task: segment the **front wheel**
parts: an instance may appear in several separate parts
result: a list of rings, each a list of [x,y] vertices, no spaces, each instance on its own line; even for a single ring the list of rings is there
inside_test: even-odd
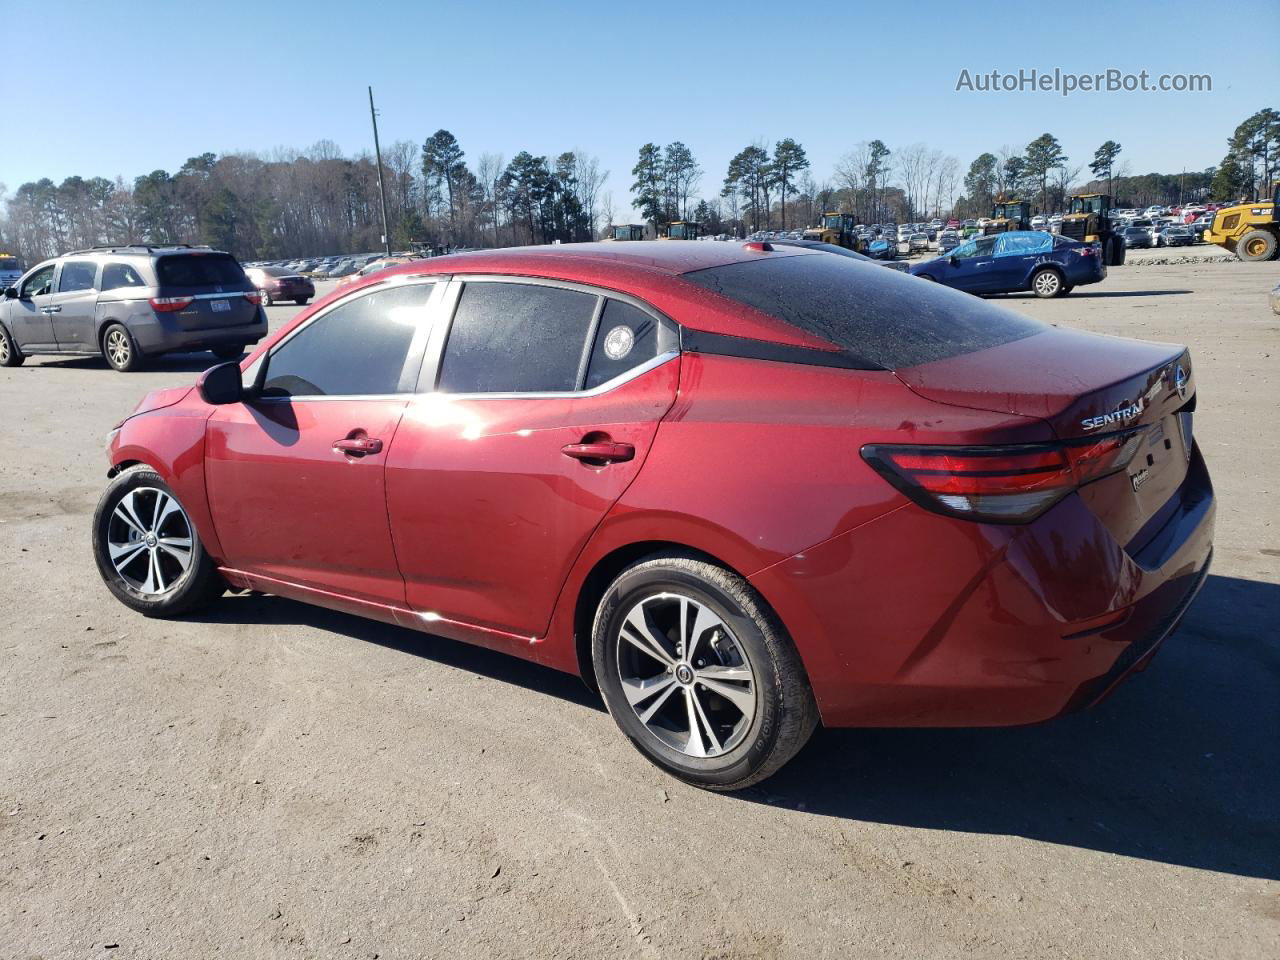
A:
[[[1034,274],[1031,280],[1031,287],[1036,296],[1040,298],[1051,298],[1059,296],[1065,290],[1061,275],[1055,269],[1041,269]]]
[[[1268,261],[1274,258],[1277,253],[1277,237],[1266,230],[1251,230],[1242,236],[1237,245],[1236,251],[1239,259],[1249,262]]]
[[[264,307],[267,306],[273,305],[274,301],[269,293],[266,289],[259,289],[258,293],[261,303]]]
[[[137,465],[118,474],[107,487],[98,504],[92,522],[93,550],[98,569],[109,590],[126,606],[149,617],[175,616],[194,610],[222,592],[224,585],[209,555],[205,552],[190,518],[174,493],[152,468]]]
[[[804,746],[818,723],[817,707],[800,657],[783,629],[757,592],[742,578],[713,564],[686,557],[668,556],[642,562],[624,571],[610,586],[599,605],[592,630],[595,676],[611,716],[639,751],[658,767],[693,785],[717,791],[737,790],[756,784],[776,772]]]
[[[0,325],[0,367],[16,367],[22,365],[25,360],[25,356],[18,347],[4,327]]]

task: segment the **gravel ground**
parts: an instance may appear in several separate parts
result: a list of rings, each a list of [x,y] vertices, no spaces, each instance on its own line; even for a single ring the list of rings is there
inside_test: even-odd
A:
[[[803,958],[1259,958],[1280,956],[1280,535],[1280,433],[1276,428],[1280,321],[1266,305],[1280,264],[1116,268],[1106,282],[1052,302],[1009,296],[1007,305],[1058,324],[1192,345],[1201,397],[1196,427],[1220,495],[1215,568],[1197,604],[1151,668],[1094,711],[1028,729],[821,731],[794,763],[765,785],[734,797],[703,793],[669,780],[637,756],[579,681],[481,650],[268,597],[227,597],[201,618],[148,622],[116,603],[99,582],[88,549],[88,519],[104,481],[103,435],[149,388],[190,382],[209,355],[167,358],[139,375],[116,375],[98,361],[41,359],[0,376],[0,856],[0,958],[608,957]],[[295,308],[271,308],[276,323]]]

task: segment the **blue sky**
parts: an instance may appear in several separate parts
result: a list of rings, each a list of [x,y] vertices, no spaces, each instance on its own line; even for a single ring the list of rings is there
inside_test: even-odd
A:
[[[838,158],[860,141],[879,137],[892,148],[921,141],[958,158],[962,172],[979,152],[1008,144],[1020,147],[1046,130],[1057,136],[1074,162],[1087,161],[1102,140],[1119,140],[1131,173],[1203,168],[1219,161],[1234,125],[1263,106],[1280,107],[1280,2],[1223,5],[1200,2],[1047,4],[794,2],[441,2],[148,2],[50,2],[35,9],[20,0],[0,0],[0,20],[33,14],[40,27],[6,38],[2,82],[7,119],[0,156],[0,182],[13,189],[25,180],[76,174],[133,177],[160,167],[173,171],[195,153],[307,147],[320,139],[334,140],[349,154],[371,147],[365,85],[375,86],[384,145],[401,138],[420,142],[440,126],[454,131],[472,163],[484,152],[554,154],[576,147],[601,158],[620,219],[629,203],[630,169],[642,142],[684,140],[706,170],[701,193],[716,193],[730,157],[748,143],[793,137],[807,148],[816,180],[828,178]],[[1212,74],[1212,93],[973,93],[954,90],[961,68],[976,72],[1056,68],[1078,73],[1106,70]]]

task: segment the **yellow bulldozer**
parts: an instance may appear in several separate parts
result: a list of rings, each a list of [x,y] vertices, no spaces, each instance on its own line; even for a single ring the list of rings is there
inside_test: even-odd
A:
[[[982,235],[989,235],[1013,230],[1030,230],[1031,210],[1031,205],[1029,201],[1012,201],[998,200],[994,205],[990,221],[982,227]]]
[[[1125,240],[1113,227],[1110,215],[1111,207],[1111,196],[1102,194],[1083,194],[1070,197],[1067,211],[1058,230],[1061,236],[1084,243],[1098,243],[1105,266],[1116,266],[1125,263]]]
[[[837,212],[824,212],[820,226],[806,228],[803,234],[803,239],[832,244],[861,253],[865,253],[866,242],[858,237],[855,231],[855,219],[852,214]]]
[[[1211,224],[1204,232],[1204,240],[1232,251],[1242,261],[1268,261],[1280,258],[1280,180],[1273,185],[1272,199],[1222,208],[1217,211]]]

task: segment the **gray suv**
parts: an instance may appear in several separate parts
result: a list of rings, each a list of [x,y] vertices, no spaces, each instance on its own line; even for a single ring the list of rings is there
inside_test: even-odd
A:
[[[234,359],[267,334],[267,323],[258,292],[232,255],[204,247],[127,245],[75,251],[37,265],[4,290],[0,306],[0,366],[17,366],[30,354],[101,355],[118,371],[136,370],[147,357],[169,352],[209,349],[220,359]]]

